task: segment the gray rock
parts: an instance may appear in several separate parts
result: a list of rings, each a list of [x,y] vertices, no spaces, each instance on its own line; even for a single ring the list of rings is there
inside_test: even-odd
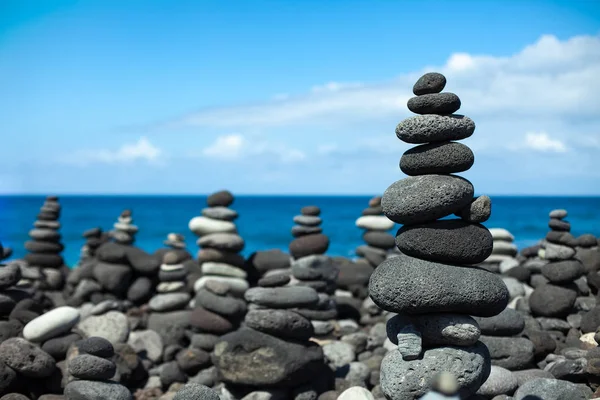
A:
[[[431,389],[436,372],[445,371],[454,375],[459,385],[461,394],[468,398],[469,394],[474,394],[488,377],[490,373],[489,354],[485,346],[478,342],[476,345],[468,347],[444,347],[431,349],[424,352],[422,358],[411,361],[403,361],[400,352],[392,351],[386,354],[381,365],[381,388],[388,400],[418,399]]]
[[[512,374],[516,377],[518,386],[519,387],[523,386],[526,382],[537,379],[542,378],[554,379],[553,375],[546,371],[538,369],[525,369],[527,370],[515,371]]]
[[[64,307],[59,307],[39,316],[26,324],[23,330],[23,337],[27,340],[34,342],[42,342],[67,332],[78,323],[80,316],[79,311],[73,307],[63,306]]]
[[[75,346],[80,354],[84,353],[94,355],[98,357],[105,358],[110,358],[114,356],[115,352],[113,345],[109,341],[104,338],[100,337],[89,337],[89,338],[80,340],[75,343]]]
[[[396,244],[401,252],[407,255],[421,259],[446,263],[465,264],[478,264],[482,262],[492,253],[493,241],[491,233],[483,225],[471,223],[458,219],[452,220],[441,220],[423,224],[404,226],[398,231],[396,238]]]
[[[574,290],[550,284],[538,286],[529,297],[529,305],[534,316],[557,317],[562,317],[568,315],[572,309],[577,297],[577,292]]]
[[[106,382],[86,380],[77,380],[67,384],[64,391],[64,395],[67,400],[132,400],[133,397],[130,391],[124,386],[114,382]]]
[[[544,248],[544,258],[548,260],[569,260],[574,256],[576,252],[574,248],[565,245],[555,244],[547,242]]]
[[[17,284],[21,278],[21,270],[17,264],[9,264],[4,266],[0,266],[0,290],[6,289]]]
[[[459,98],[456,94],[448,92],[444,92],[442,93],[425,94],[423,95],[414,97],[408,100],[407,105],[409,110],[417,114],[435,114],[444,115],[451,114],[459,110],[461,105],[461,102]]]
[[[491,214],[491,209],[492,205],[491,200],[488,196],[484,195],[474,198],[470,205],[466,206],[454,214],[468,222],[478,223],[482,223],[488,220]]]
[[[465,139],[472,135],[475,129],[475,125],[474,121],[467,117],[462,115],[437,115],[431,114],[415,116],[405,119],[398,124],[396,128],[396,134],[399,139],[407,143],[416,144]]]
[[[127,316],[122,313],[115,311],[111,311],[103,315],[97,316],[91,316],[85,319],[78,324],[78,328],[87,336],[98,336],[106,339],[113,344],[120,343],[126,343],[127,341],[130,330]]]
[[[195,383],[189,383],[185,385],[178,391],[173,398],[173,400],[220,400],[219,395],[212,389],[208,387],[201,384]]]
[[[237,234],[233,233],[218,232],[209,234],[203,236],[198,239],[197,244],[201,247],[205,247],[217,249],[223,251],[232,252],[236,253],[241,251],[245,248],[245,243],[242,237]]]
[[[0,361],[18,373],[29,378],[45,378],[50,376],[54,371],[56,363],[54,359],[47,353],[24,339],[20,338],[12,338],[5,341],[0,344]]]
[[[533,343],[527,338],[500,337],[486,336],[482,335],[479,340],[486,345],[490,354],[492,364],[511,370],[521,370],[531,366],[533,362],[535,349]]]
[[[111,361],[103,358],[88,354],[80,354],[68,361],[68,369],[70,374],[79,379],[86,380],[106,380],[110,379],[115,375],[116,369],[116,365]]]
[[[406,324],[400,328],[396,335],[398,350],[401,353],[403,360],[413,360],[418,359],[422,351],[422,339],[420,331],[411,324]]]
[[[480,327],[482,334],[494,336],[511,336],[519,333],[525,328],[525,321],[521,313],[511,308],[507,308],[499,314],[495,316],[484,318],[478,317],[474,317]]]
[[[151,310],[161,312],[171,311],[184,308],[189,302],[191,298],[189,294],[184,292],[173,293],[159,294],[151,298],[148,304]]]
[[[318,294],[314,289],[307,287],[299,287],[262,288],[260,287],[251,288],[246,291],[244,296],[247,301],[266,307],[277,308],[308,307],[307,308],[315,306],[319,300]]]
[[[209,207],[202,209],[201,214],[208,218],[227,221],[233,221],[238,218],[238,212],[232,209],[226,207],[218,206],[216,207]]]
[[[474,156],[472,151],[465,145],[455,142],[438,142],[417,146],[410,149],[403,154],[400,160],[400,168],[406,175],[413,176],[429,174],[448,174],[466,171],[471,168],[474,162]]]
[[[356,356],[353,346],[347,343],[339,341],[334,341],[324,345],[322,348],[325,356],[329,363],[338,368],[349,364],[355,360]]]
[[[372,300],[382,309],[403,314],[448,313],[465,313],[484,317],[496,315],[504,309],[508,303],[509,293],[502,279],[493,273],[474,267],[463,267],[422,260],[404,255],[385,260],[371,275],[369,286],[369,294]]]
[[[156,363],[160,361],[162,357],[164,346],[162,339],[159,334],[152,330],[141,330],[137,331],[132,331],[129,336],[127,343],[138,353],[142,353],[150,360]]]
[[[265,310],[252,310],[247,313],[245,317],[245,322],[247,326],[256,330],[279,337],[300,340],[307,340],[315,333],[312,325],[308,319],[297,313],[286,310],[277,310],[267,309]]]
[[[539,378],[527,382],[520,386],[517,390],[514,396],[514,400],[527,400],[535,398],[546,400],[582,400],[590,398],[592,393],[591,389],[584,387],[586,386],[577,385],[567,381],[543,378]]]
[[[441,92],[444,88],[446,84],[446,80],[445,76],[439,73],[435,72],[431,72],[425,74],[419,78],[413,87],[413,93],[418,96],[428,94],[437,93]]]
[[[400,224],[418,224],[433,221],[456,212],[472,202],[474,189],[471,183],[463,178],[451,175],[424,175],[422,176],[410,177],[397,181],[387,188],[382,198],[382,206],[384,214],[391,220]]]
[[[469,346],[474,345],[479,338],[481,333],[478,324],[472,317],[462,314],[425,314],[427,315],[409,317],[400,315],[397,315],[389,319],[386,325],[387,336],[393,344],[397,344],[397,332],[408,323],[412,323],[421,333],[423,343],[426,347],[430,347],[444,345]]]
[[[517,379],[512,372],[504,368],[498,366],[492,365],[489,377],[479,389],[477,394],[490,398],[503,394],[508,395],[512,394],[517,389],[518,385]]]
[[[208,310],[227,317],[237,317],[246,313],[246,303],[241,299],[232,297],[220,296],[202,287],[197,293],[195,298],[196,306],[200,305]]]
[[[567,217],[568,213],[567,210],[563,209],[554,209],[556,210],[552,210],[549,214],[549,218],[559,219],[563,219]]]
[[[322,223],[322,219],[318,216],[300,215],[293,217],[293,222],[299,225],[304,226],[312,227],[314,226],[318,226]]]
[[[557,261],[551,262],[543,266],[541,270],[543,276],[553,283],[559,284],[572,282],[584,274],[584,268],[582,263],[577,260],[565,260],[563,261]]]

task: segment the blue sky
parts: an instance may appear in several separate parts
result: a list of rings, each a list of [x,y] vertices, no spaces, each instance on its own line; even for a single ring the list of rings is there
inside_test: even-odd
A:
[[[448,77],[447,89],[462,98],[462,112],[478,124],[474,136],[464,142],[476,153],[476,165],[465,174],[482,194],[600,194],[600,78],[600,1],[321,1],[189,1],[125,0],[70,1],[4,0],[0,2],[0,130],[1,134],[0,193],[206,193],[226,187],[237,193],[381,194],[392,182],[403,177],[397,162],[407,146],[394,137],[395,124],[411,115],[405,106],[415,80],[425,71],[440,71]]]

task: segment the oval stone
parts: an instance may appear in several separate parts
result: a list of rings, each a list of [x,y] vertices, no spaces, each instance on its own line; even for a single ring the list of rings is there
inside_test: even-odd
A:
[[[396,134],[399,139],[407,143],[418,144],[464,139],[469,137],[474,133],[475,127],[474,121],[467,117],[462,115],[440,115],[430,114],[410,117],[400,122],[396,128]]]
[[[456,94],[448,92],[436,93],[423,95],[414,97],[408,100],[407,105],[410,111],[417,114],[435,114],[444,115],[451,114],[459,110],[461,105],[461,102],[459,98]]]
[[[382,231],[388,231],[394,227],[394,222],[388,219],[387,217],[378,215],[366,215],[358,218],[355,223],[358,228],[369,230]]]
[[[479,264],[492,254],[493,240],[491,233],[482,225],[469,223],[462,220],[440,220],[425,224],[403,226],[398,232],[396,238],[396,246],[405,254],[426,260],[460,264]]]
[[[23,329],[23,337],[27,340],[34,342],[42,342],[60,335],[71,330],[71,328],[79,322],[80,313],[76,308],[65,306],[61,306],[43,314],[29,322]]]
[[[458,266],[423,260],[402,254],[395,257],[387,259],[372,273],[369,284],[369,294],[372,300],[381,308],[388,311],[409,315],[433,313],[457,313],[488,317],[498,314],[507,306],[509,299],[509,293],[507,287],[498,275],[480,268]]]
[[[413,87],[413,93],[418,96],[428,94],[441,92],[444,88],[446,84],[446,80],[445,76],[439,73],[435,72],[431,72],[425,74],[419,78]]]
[[[474,154],[468,146],[455,142],[442,142],[422,145],[410,149],[404,153],[400,160],[400,169],[407,175],[412,176],[430,174],[447,174],[461,172],[469,170],[474,163]]]
[[[456,378],[461,392],[467,398],[469,394],[474,394],[487,379],[490,373],[489,352],[483,343],[477,342],[474,346],[466,347],[443,347],[426,350],[420,358],[412,361],[405,361],[399,351],[390,351],[384,357],[381,366],[381,388],[387,399],[392,400],[418,399],[432,389],[435,378],[435,372],[445,371],[451,373]]]
[[[310,307],[316,306],[319,300],[319,296],[315,290],[309,287],[292,286],[288,287],[268,288],[255,287],[247,290],[244,296],[246,301],[266,307],[275,308]]]
[[[212,233],[218,233],[222,232],[227,233],[232,233],[236,232],[236,227],[234,223],[227,221],[213,219],[202,216],[198,216],[191,219],[188,225],[189,229],[196,235],[200,236]]]
[[[384,213],[390,220],[402,224],[418,224],[436,220],[454,213],[471,203],[474,193],[473,185],[467,180],[461,177],[450,175],[426,175],[422,176],[410,177],[397,181],[387,188],[382,199],[382,206]]]

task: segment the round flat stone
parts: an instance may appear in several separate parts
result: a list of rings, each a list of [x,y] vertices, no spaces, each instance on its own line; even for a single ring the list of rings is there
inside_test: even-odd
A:
[[[507,306],[509,299],[509,293],[507,287],[498,275],[479,268],[457,266],[423,260],[401,254],[395,257],[387,259],[376,269],[371,276],[369,284],[369,294],[372,300],[382,309],[402,314],[453,313],[460,313],[486,317],[498,314]]]
[[[516,335],[522,332],[525,326],[525,321],[521,313],[511,308],[507,308],[499,314],[491,317],[481,318],[483,317],[474,317],[484,335],[499,336],[511,336]]]
[[[295,340],[307,340],[314,335],[314,330],[310,321],[300,314],[286,310],[276,310],[266,309],[264,310],[252,310],[247,313],[245,317],[245,322],[247,326],[253,329],[282,338],[287,338]]]
[[[362,236],[364,241],[370,246],[377,248],[383,249],[385,250],[393,248],[395,245],[395,241],[394,236],[386,232],[378,231],[367,231]]]
[[[397,344],[398,340],[397,335],[403,327],[410,323],[416,327],[421,334],[423,345],[427,347],[432,347],[449,345],[464,346],[470,346],[475,344],[481,335],[481,331],[475,319],[467,315],[461,314],[428,314],[421,316],[415,316],[411,317],[402,315],[396,315],[387,321],[386,326],[387,336],[392,343]]]
[[[577,293],[575,290],[551,284],[545,284],[536,288],[531,294],[529,298],[529,305],[533,315],[535,316],[554,317],[564,317],[570,313],[574,305],[577,298]]]
[[[430,174],[448,174],[466,171],[471,168],[474,162],[474,154],[468,146],[455,142],[441,142],[417,146],[405,152],[400,160],[400,169],[407,175],[412,176]]]
[[[317,206],[306,206],[301,209],[301,213],[302,215],[311,216],[319,216],[321,212],[321,209]]]
[[[152,311],[161,312],[171,311],[185,308],[185,307],[189,302],[191,298],[188,293],[168,293],[166,294],[159,294],[151,298],[148,304],[149,307]]]
[[[472,346],[466,347],[443,347],[426,350],[419,359],[408,361],[403,360],[400,351],[391,351],[386,354],[381,364],[381,389],[385,395],[386,399],[393,400],[419,399],[432,389],[437,373],[444,371],[452,374],[458,383],[460,391],[464,394],[466,398],[475,393],[488,377],[490,373],[489,353],[486,346],[479,342]]]
[[[451,114],[459,110],[461,105],[461,102],[459,98],[456,94],[448,92],[440,93],[427,94],[415,97],[408,100],[407,105],[410,111],[417,114],[431,114],[446,115]]]
[[[465,264],[477,264],[482,262],[492,253],[493,239],[488,229],[479,224],[473,224],[460,220],[441,220],[425,224],[403,226],[398,232],[396,238],[396,244],[401,252],[408,255],[426,260],[448,263]]]
[[[555,231],[568,232],[570,232],[571,226],[572,225],[568,222],[563,220],[552,218],[549,222],[548,224],[549,228]]]
[[[446,84],[446,80],[445,76],[439,73],[435,72],[431,72],[425,74],[419,78],[413,87],[413,93],[418,96],[428,94],[436,93],[440,93],[444,88]]]
[[[219,276],[209,275],[211,276],[203,276],[194,283],[194,291],[198,291],[199,289],[203,287],[210,281],[214,281],[221,282],[226,284],[230,286],[230,291],[234,294],[239,295],[243,295],[249,286],[248,282],[244,279],[235,277],[231,277]]]
[[[555,209],[550,212],[549,215],[550,218],[558,219],[562,219],[566,218],[568,214],[567,210],[563,209]]]
[[[201,212],[202,216],[213,219],[228,221],[233,221],[239,217],[238,212],[232,209],[226,207],[219,206],[215,207],[210,207],[204,208]]]
[[[56,241],[60,240],[61,236],[59,232],[55,230],[51,229],[33,229],[29,231],[29,237],[34,240],[45,241]]]
[[[434,142],[441,142],[464,139],[469,137],[475,132],[475,125],[474,121],[467,117],[462,115],[440,115],[431,114],[410,117],[400,122],[396,128],[396,134],[399,139],[407,143],[416,144],[422,144]]]
[[[243,250],[245,246],[245,243],[242,237],[237,234],[233,233],[212,233],[201,237],[197,241],[198,247],[205,247],[214,248],[222,251],[233,252],[235,253]]]
[[[130,400],[134,398],[128,388],[115,382],[107,381],[109,382],[86,380],[76,380],[67,384],[64,391],[64,396],[66,399],[81,400]]]
[[[391,220],[401,224],[417,224],[432,221],[454,213],[472,202],[474,191],[473,185],[466,179],[451,175],[425,175],[423,176],[409,177],[395,182],[385,190],[382,200],[383,213]]]
[[[298,215],[293,218],[293,222],[299,225],[304,226],[311,227],[318,226],[322,223],[322,219],[318,216],[300,215]]]
[[[324,254],[329,247],[330,242],[328,237],[323,234],[310,234],[308,235],[302,236],[295,239],[289,244],[289,251],[293,258],[299,258],[315,254]]]
[[[468,205],[454,214],[466,221],[471,222],[480,223],[484,222],[488,220],[491,214],[491,210],[492,204],[491,200],[487,195],[484,195],[474,198],[470,205]]]
[[[314,289],[308,287],[293,286],[289,287],[269,288],[256,287],[247,290],[244,296],[246,301],[260,305],[265,307],[278,308],[307,307],[313,307],[319,302],[319,297],[317,293]]]
[[[38,241],[31,240],[24,243],[25,249],[33,253],[61,253],[64,249],[64,245],[58,242]]]
[[[318,226],[308,227],[310,226],[294,225],[291,230],[292,236],[296,238],[299,237],[312,234],[319,234],[323,231],[322,227]]]
[[[582,263],[578,260],[566,260],[562,261],[551,262],[542,266],[541,271],[543,276],[547,278],[550,282],[558,284],[563,284],[572,282],[583,275],[585,271]]]
[[[240,268],[231,265],[226,263],[210,262],[206,262],[201,265],[201,270],[203,274],[208,275],[216,275],[230,277],[236,277],[244,279],[247,277],[247,272]]]

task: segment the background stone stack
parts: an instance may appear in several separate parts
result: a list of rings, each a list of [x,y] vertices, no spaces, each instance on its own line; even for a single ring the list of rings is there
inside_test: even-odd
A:
[[[334,296],[336,285],[337,276],[339,271],[336,265],[330,257],[323,255],[311,255],[296,259],[292,263],[292,275],[295,279],[294,285],[310,287],[316,290],[319,294],[319,301],[313,308],[301,308],[294,310],[298,313],[310,319],[315,329],[315,336],[320,337],[330,334],[335,328],[334,320],[337,316],[337,308]]]
[[[369,201],[369,207],[362,212],[362,216],[356,220],[356,227],[366,230],[363,234],[363,239],[367,244],[360,246],[356,249],[356,254],[364,259],[374,268],[386,259],[390,251],[396,248],[394,236],[387,232],[395,226],[394,222],[389,220],[383,213],[381,206],[381,197],[377,196]]]
[[[490,228],[489,230],[493,238],[493,245],[492,254],[480,265],[483,267],[493,272],[504,272],[513,267],[520,264],[516,259],[518,251],[517,247],[514,243],[514,237],[510,232],[503,228]]]
[[[34,228],[29,233],[30,241],[25,242],[25,248],[30,252],[23,258],[30,266],[37,266],[41,268],[60,268],[64,263],[61,253],[65,247],[61,244],[60,225],[59,221],[61,208],[57,198],[53,196],[48,196],[40,209],[37,219],[34,223]]]
[[[244,270],[245,260],[240,253],[246,244],[243,239],[238,233],[234,220],[238,218],[238,213],[229,207],[234,203],[234,196],[228,191],[220,191],[208,196],[207,201],[208,207],[202,210],[202,215],[192,218],[189,223],[189,228],[198,238],[197,243],[200,248],[197,259],[200,265],[201,275],[194,283],[194,288],[196,292],[209,281],[217,281],[229,285],[229,293],[242,297],[249,286],[247,279],[249,274]],[[199,277],[197,275],[193,275],[194,280]]]
[[[181,234],[175,233],[169,233],[166,239],[163,243],[165,247],[157,249],[154,253],[154,257],[155,256],[162,260],[166,253],[171,252],[181,253],[180,257],[185,258],[185,261],[193,259],[193,257],[186,249],[185,237]]]
[[[433,377],[431,371],[446,371],[456,376],[461,394],[466,397],[475,393],[490,374],[490,357],[487,348],[479,341],[480,329],[471,315],[487,317],[499,314],[508,304],[509,292],[499,275],[471,266],[482,262],[492,253],[493,237],[479,222],[488,218],[492,208],[482,207],[481,200],[473,199],[474,189],[469,181],[451,174],[468,170],[473,165],[474,157],[469,147],[453,141],[470,137],[476,128],[474,122],[465,116],[451,115],[460,108],[460,99],[453,93],[441,93],[447,80],[441,74],[429,73],[419,79],[412,90],[417,96],[408,100],[408,108],[419,115],[404,120],[396,128],[397,137],[405,142],[420,145],[405,152],[400,161],[400,168],[409,177],[393,183],[385,192],[382,199],[383,212],[391,220],[404,226],[397,232],[396,243],[402,254],[384,261],[371,276],[369,287],[370,298],[382,309],[399,314],[387,322],[388,338],[398,346],[386,355],[381,364],[381,388],[387,399],[418,399],[432,388]],[[437,220],[459,212],[461,219]]]
[[[82,235],[86,241],[80,252],[80,261],[86,260],[95,256],[96,249],[101,245],[109,240],[108,235],[104,234],[101,228],[97,227],[86,230]]]
[[[138,231],[138,227],[133,224],[132,211],[129,209],[127,209],[122,212],[118,218],[117,222],[113,226],[113,230],[111,233],[113,240],[117,243],[125,245],[132,245],[135,241],[135,235]]]
[[[319,294],[312,287],[286,286],[290,278],[283,273],[264,278],[259,281],[260,286],[249,289],[245,294],[245,298],[249,303],[249,310],[245,317],[245,326],[235,332],[223,336],[217,344],[213,353],[213,360],[226,384],[237,386],[248,386],[257,390],[267,387],[281,389],[281,398],[294,399],[294,389],[310,383],[317,388],[324,378],[331,377],[331,372],[325,364],[323,350],[317,345],[309,340],[314,334],[313,326],[307,318],[291,310],[298,309],[311,309],[316,307],[319,302]],[[325,391],[326,387],[316,392]],[[266,356],[255,356],[263,353]]]
[[[536,286],[529,298],[529,306],[534,316],[556,318],[565,317],[573,310],[578,294],[577,286],[573,282],[585,274],[583,264],[575,258],[575,250],[576,240],[570,233],[570,224],[562,219],[568,214],[565,210],[552,210],[550,214],[549,226],[551,230],[542,243],[538,254],[541,259],[547,260],[546,264],[541,267],[541,273],[548,283],[542,282]]]
[[[292,229],[292,234],[295,239],[289,244],[289,251],[291,256],[296,259],[311,255],[318,255],[326,253],[329,246],[329,239],[326,235],[322,234],[322,229],[321,225],[322,221],[320,217],[321,211],[319,207],[315,206],[306,206],[301,209],[301,215],[294,216],[294,223],[296,224]]]
[[[69,350],[67,365],[70,381],[66,386],[64,390],[64,397],[68,400],[78,400],[84,398],[88,398],[89,394],[94,393],[103,394],[113,399],[131,399],[132,397],[128,388],[111,380],[117,371],[117,366],[111,359],[115,354],[113,345],[108,341],[101,337],[90,337],[74,343]]]

